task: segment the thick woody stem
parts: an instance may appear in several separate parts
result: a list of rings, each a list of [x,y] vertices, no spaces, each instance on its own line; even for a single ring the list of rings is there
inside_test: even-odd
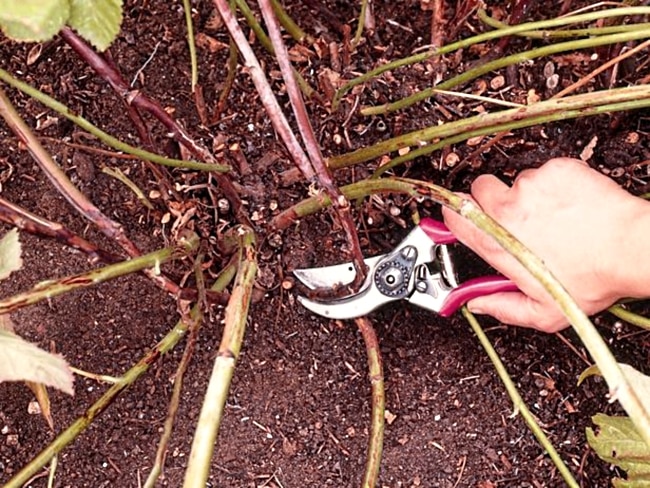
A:
[[[111,263],[118,262],[121,258],[114,254],[104,250],[71,231],[59,223],[48,220],[38,216],[15,204],[0,197],[0,220],[6,223],[33,234],[45,236],[53,238],[74,248],[82,251],[89,255],[92,261],[102,261],[106,263]]]
[[[308,116],[305,104],[294,76],[289,56],[281,35],[279,23],[274,13],[270,0],[258,0],[283,77],[302,139],[319,182],[328,196],[334,204],[334,208],[345,231],[356,270],[356,276],[353,288],[359,286],[365,280],[366,268],[363,258],[356,229],[351,215],[349,202],[335,184],[328,168],[325,163]]]
[[[265,76],[264,71],[252,50],[247,40],[226,0],[213,0],[224,22],[230,33],[232,39],[235,43],[244,59],[246,68],[260,96],[261,101],[268,114],[274,128],[284,143],[289,153],[305,178],[311,180],[315,174],[310,161],[300,145],[277,101]]]

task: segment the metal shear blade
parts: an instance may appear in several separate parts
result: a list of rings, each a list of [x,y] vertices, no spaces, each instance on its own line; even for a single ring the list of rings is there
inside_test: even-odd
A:
[[[341,263],[343,264],[322,267],[318,268],[311,268],[294,270],[294,276],[300,280],[306,287],[313,290],[319,288],[332,288],[340,286],[344,286],[352,283],[356,275],[354,267],[352,263]],[[378,261],[382,259],[385,255],[380,255],[363,260],[371,272]]]

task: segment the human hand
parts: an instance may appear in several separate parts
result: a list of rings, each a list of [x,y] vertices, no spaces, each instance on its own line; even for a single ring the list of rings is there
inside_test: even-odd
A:
[[[649,296],[650,257],[646,252],[650,231],[650,204],[627,193],[612,180],[578,160],[567,158],[551,159],[538,169],[525,170],[516,179],[511,188],[492,175],[481,175],[471,186],[471,196],[482,209],[501,224],[542,260],[587,314],[599,312],[625,296]],[[459,240],[472,249],[494,268],[515,282],[521,292],[498,293],[473,299],[467,305],[471,312],[492,315],[503,323],[534,328],[553,333],[569,325],[558,305],[520,263],[469,221],[445,207],[443,213],[445,223]]]

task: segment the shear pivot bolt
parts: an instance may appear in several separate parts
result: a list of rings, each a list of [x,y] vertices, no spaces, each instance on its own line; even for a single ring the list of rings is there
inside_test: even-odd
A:
[[[414,247],[410,246],[409,246],[405,248],[404,248],[401,254],[403,258],[410,260],[416,257],[416,251]]]

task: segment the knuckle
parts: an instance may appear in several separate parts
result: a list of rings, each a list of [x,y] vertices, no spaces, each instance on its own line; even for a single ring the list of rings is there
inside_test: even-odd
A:
[[[514,220],[521,210],[516,201],[508,200],[503,200],[492,206],[490,210],[491,216],[501,224],[506,226],[513,220]]]
[[[555,305],[549,306],[535,302],[531,302],[531,317],[534,318],[532,326],[541,331],[548,333],[555,333],[567,326],[567,321],[563,314],[556,309]]]
[[[577,164],[584,165],[584,161],[579,160],[574,158],[564,157],[559,157],[557,158],[553,158],[549,160],[544,164],[542,168],[557,169],[562,169],[570,167],[573,167]]]
[[[516,192],[520,192],[524,194],[533,186],[536,186],[540,175],[540,170],[536,169],[528,169],[519,173],[515,180],[513,184],[513,190]]]

